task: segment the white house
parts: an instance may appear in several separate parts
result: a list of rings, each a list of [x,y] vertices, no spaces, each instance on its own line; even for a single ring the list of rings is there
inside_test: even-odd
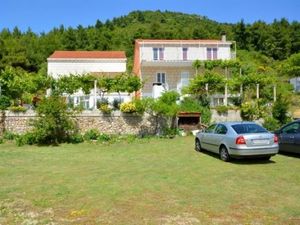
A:
[[[117,75],[122,73],[126,71],[126,63],[127,59],[124,51],[56,51],[47,59],[48,65],[48,75],[49,75],[56,79],[62,76],[73,74],[83,75],[86,74],[95,74],[111,76]],[[100,98],[96,88],[91,91],[90,95],[86,96],[82,91],[80,91],[71,96],[71,101],[74,101],[74,105],[83,104],[85,108],[95,108],[96,98]],[[113,98],[118,97],[117,93],[112,93],[107,96],[111,102]],[[130,98],[126,93],[122,93],[122,97],[126,102],[126,98]]]
[[[296,92],[300,92],[300,77],[296,77],[291,79],[290,80],[290,84],[292,84],[294,88],[295,93]]]
[[[177,90],[179,93],[183,87],[189,84],[189,80],[195,75],[195,70],[192,65],[195,60],[225,60],[234,59],[236,51],[232,52],[231,46],[235,47],[235,42],[227,41],[225,35],[223,35],[221,40],[135,40],[134,63],[133,72],[143,80],[144,86],[141,92],[141,97],[160,96],[156,92],[164,89],[169,90]]]

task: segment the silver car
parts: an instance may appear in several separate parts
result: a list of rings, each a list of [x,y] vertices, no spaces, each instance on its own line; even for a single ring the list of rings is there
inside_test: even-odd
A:
[[[228,161],[232,158],[255,157],[259,157],[268,160],[273,156],[278,153],[278,138],[276,135],[269,132],[264,128],[257,124],[253,122],[222,122],[213,124],[207,128],[204,132],[200,132],[196,134],[195,143],[195,149],[198,151],[205,150],[210,151],[216,153],[220,155],[221,160]]]

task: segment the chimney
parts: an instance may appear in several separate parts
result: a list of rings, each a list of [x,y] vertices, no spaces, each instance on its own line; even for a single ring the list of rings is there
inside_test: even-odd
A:
[[[226,42],[226,34],[224,34],[226,33],[222,34],[221,39],[222,42]]]

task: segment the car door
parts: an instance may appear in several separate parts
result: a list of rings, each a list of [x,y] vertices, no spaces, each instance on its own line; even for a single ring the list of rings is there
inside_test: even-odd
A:
[[[207,128],[202,135],[202,137],[200,141],[203,148],[209,151],[213,151],[212,144],[212,136],[217,125],[218,124],[213,124]]]
[[[300,125],[298,122],[294,122],[294,123],[289,124],[281,129],[279,136],[279,145],[280,151],[295,152],[297,151],[296,141],[299,137],[298,138],[299,133]]]
[[[219,148],[222,142],[226,135],[227,131],[227,130],[226,126],[222,124],[218,124],[214,131],[214,132],[211,136],[211,144],[213,152],[218,153],[219,153]]]
[[[295,132],[295,136],[294,141],[295,141],[294,145],[293,152],[298,153],[300,153],[300,122],[296,122],[298,123],[298,129],[296,133]]]

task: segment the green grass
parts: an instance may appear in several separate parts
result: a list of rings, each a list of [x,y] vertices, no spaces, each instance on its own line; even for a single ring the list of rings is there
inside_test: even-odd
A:
[[[272,158],[270,162],[255,160],[236,160],[230,163],[225,163],[212,155],[205,153],[199,153],[193,150],[193,136],[173,139],[155,139],[137,140],[132,143],[121,142],[109,145],[90,143],[75,145],[68,144],[57,147],[42,147],[28,146],[18,147],[10,143],[0,145],[0,224],[126,224],[182,224],[186,225],[203,224],[300,224],[300,158],[283,155],[278,155]]]

